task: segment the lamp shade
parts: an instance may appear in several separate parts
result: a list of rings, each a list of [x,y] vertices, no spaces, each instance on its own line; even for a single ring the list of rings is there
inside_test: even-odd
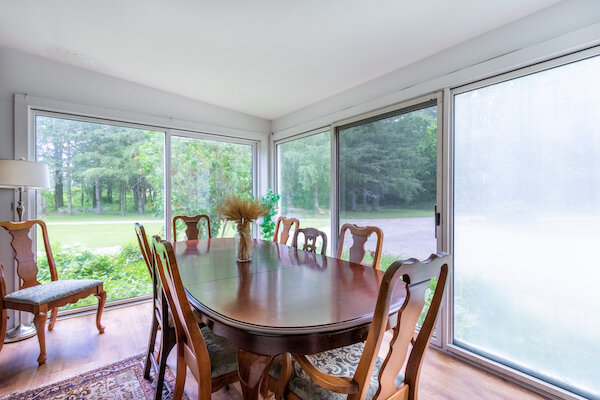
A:
[[[0,160],[0,187],[9,188],[17,188],[22,187],[34,189],[44,189],[49,188],[49,178],[48,165],[41,163],[22,160]]]

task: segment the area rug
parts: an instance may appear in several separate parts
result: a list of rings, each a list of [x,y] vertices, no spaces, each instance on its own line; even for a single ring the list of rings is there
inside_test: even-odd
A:
[[[2,400],[96,400],[104,399],[119,400],[126,400],[141,399],[150,400],[154,398],[155,388],[155,382],[144,379],[143,375],[145,354],[141,354],[117,362],[58,382],[24,392],[11,394],[2,398]],[[165,383],[163,387],[162,399],[172,399],[175,379],[168,367],[165,376]],[[185,393],[183,399],[188,399]]]

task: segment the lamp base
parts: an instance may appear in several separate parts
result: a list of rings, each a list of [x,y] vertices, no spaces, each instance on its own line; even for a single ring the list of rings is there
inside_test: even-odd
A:
[[[24,325],[20,324],[14,328],[7,331],[5,337],[4,343],[11,343],[27,339],[36,335],[36,330],[34,324]]]

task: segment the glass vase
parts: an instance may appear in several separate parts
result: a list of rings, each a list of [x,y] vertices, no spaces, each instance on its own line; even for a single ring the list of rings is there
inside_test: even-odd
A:
[[[236,260],[239,262],[247,262],[252,260],[253,241],[250,232],[250,222],[245,223],[241,223],[237,225],[237,230],[235,238],[235,248]]]

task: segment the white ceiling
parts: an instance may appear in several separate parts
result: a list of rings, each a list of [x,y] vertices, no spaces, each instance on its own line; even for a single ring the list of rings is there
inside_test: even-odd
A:
[[[0,44],[130,81],[270,120],[277,118],[368,81],[559,2],[555,0],[297,0],[198,0],[194,1],[134,0],[85,1],[81,0],[0,0]]]

